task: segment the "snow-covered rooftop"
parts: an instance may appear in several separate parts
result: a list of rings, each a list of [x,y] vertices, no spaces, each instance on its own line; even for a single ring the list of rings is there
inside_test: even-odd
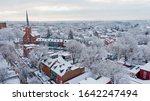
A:
[[[67,72],[71,70],[75,70],[75,69],[79,68],[79,67],[72,65],[70,65],[72,64],[66,61],[61,57],[58,57],[57,60],[57,62],[51,67],[51,71],[52,70],[60,76],[62,76]]]
[[[138,65],[136,66],[130,70],[129,71],[130,73],[137,74],[140,70],[140,65]]]
[[[49,42],[64,42],[64,40],[62,39],[49,39],[41,38],[37,38],[36,41],[40,41]]]
[[[99,81],[96,80],[90,77],[88,78],[87,78],[81,81],[79,81],[79,84],[100,84]]]
[[[150,62],[142,66],[141,67],[142,70],[150,71]]]
[[[41,62],[44,64],[49,67],[51,67],[51,66],[56,60],[57,59],[48,58],[46,59],[45,59]]]
[[[54,53],[50,55],[52,56],[54,55],[63,56],[71,56],[71,53],[62,51],[59,51],[57,52]]]
[[[24,44],[25,47],[35,47],[40,45],[32,44]]]
[[[110,82],[111,81],[110,78],[106,77],[102,77],[97,80],[100,84],[106,84]]]
[[[80,75],[68,81],[66,81],[66,83],[73,84],[78,84],[80,82],[78,81],[84,80],[84,79],[92,76],[92,73],[91,72],[87,72],[85,73]]]
[[[70,64],[72,63],[68,62],[65,60],[60,56],[57,58],[53,58],[55,59],[49,58],[47,59],[42,61],[42,63],[46,65],[52,69],[50,70],[52,70],[59,75],[62,76],[68,71],[78,69],[76,68],[80,68],[78,67]]]
[[[32,35],[35,36],[39,36],[41,34],[36,31],[37,30],[32,30]]]

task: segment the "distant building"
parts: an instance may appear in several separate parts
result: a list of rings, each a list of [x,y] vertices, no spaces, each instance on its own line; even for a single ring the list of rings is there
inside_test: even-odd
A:
[[[105,45],[108,45],[113,43],[115,41],[112,39],[105,39],[104,41]]]
[[[0,29],[7,28],[6,22],[0,22]]]
[[[36,44],[38,44],[45,45],[49,47],[49,49],[63,50],[64,50],[66,45],[69,41],[69,40],[58,39],[54,39],[50,38],[49,39],[45,38],[37,38],[36,40]]]

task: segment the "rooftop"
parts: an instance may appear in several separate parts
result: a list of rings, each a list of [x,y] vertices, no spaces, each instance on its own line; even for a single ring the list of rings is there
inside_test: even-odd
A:
[[[111,81],[110,78],[106,77],[102,77],[97,80],[100,84],[106,84],[110,82]]]
[[[84,79],[92,76],[92,73],[91,72],[87,72],[85,73],[80,75],[68,81],[66,81],[66,83],[73,84],[78,84],[80,82],[78,81],[84,80]]]
[[[142,70],[150,71],[150,62],[142,66],[141,67]]]
[[[62,76],[68,71],[73,70],[79,68],[79,67],[73,65],[72,66],[70,62],[68,62],[65,60],[60,56],[58,56],[58,57],[53,59],[51,58],[45,59],[41,62],[50,68],[52,69],[50,70],[52,70],[60,76]]]
[[[55,64],[52,66],[51,70],[52,70],[60,76],[62,76],[67,72],[71,70],[75,70],[76,69],[80,67],[78,67],[70,64],[72,63],[65,61],[62,57],[58,57]]]
[[[79,81],[79,84],[100,84],[99,81],[96,80],[90,77],[88,78],[87,78],[81,81]]]
[[[41,38],[37,38],[36,41],[40,41],[49,42],[63,42],[65,40],[61,39],[51,39]]]

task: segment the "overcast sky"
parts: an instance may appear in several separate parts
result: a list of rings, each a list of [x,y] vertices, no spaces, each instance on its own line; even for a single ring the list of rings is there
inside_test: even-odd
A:
[[[25,11],[28,10],[29,15],[29,19],[33,21],[55,21],[74,20],[145,20],[150,19],[150,0],[0,0],[0,21],[24,21],[25,19]]]

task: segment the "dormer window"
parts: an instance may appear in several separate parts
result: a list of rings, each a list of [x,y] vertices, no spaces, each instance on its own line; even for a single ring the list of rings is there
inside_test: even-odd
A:
[[[60,74],[61,73],[65,70],[63,69],[64,70],[60,70]]]
[[[69,69],[73,68],[71,67],[71,66],[67,68]]]
[[[48,62],[48,65],[52,64],[50,63],[52,62]]]
[[[54,68],[55,70],[57,66],[54,66]]]
[[[48,61],[46,60],[48,59],[44,59],[44,62]]]

